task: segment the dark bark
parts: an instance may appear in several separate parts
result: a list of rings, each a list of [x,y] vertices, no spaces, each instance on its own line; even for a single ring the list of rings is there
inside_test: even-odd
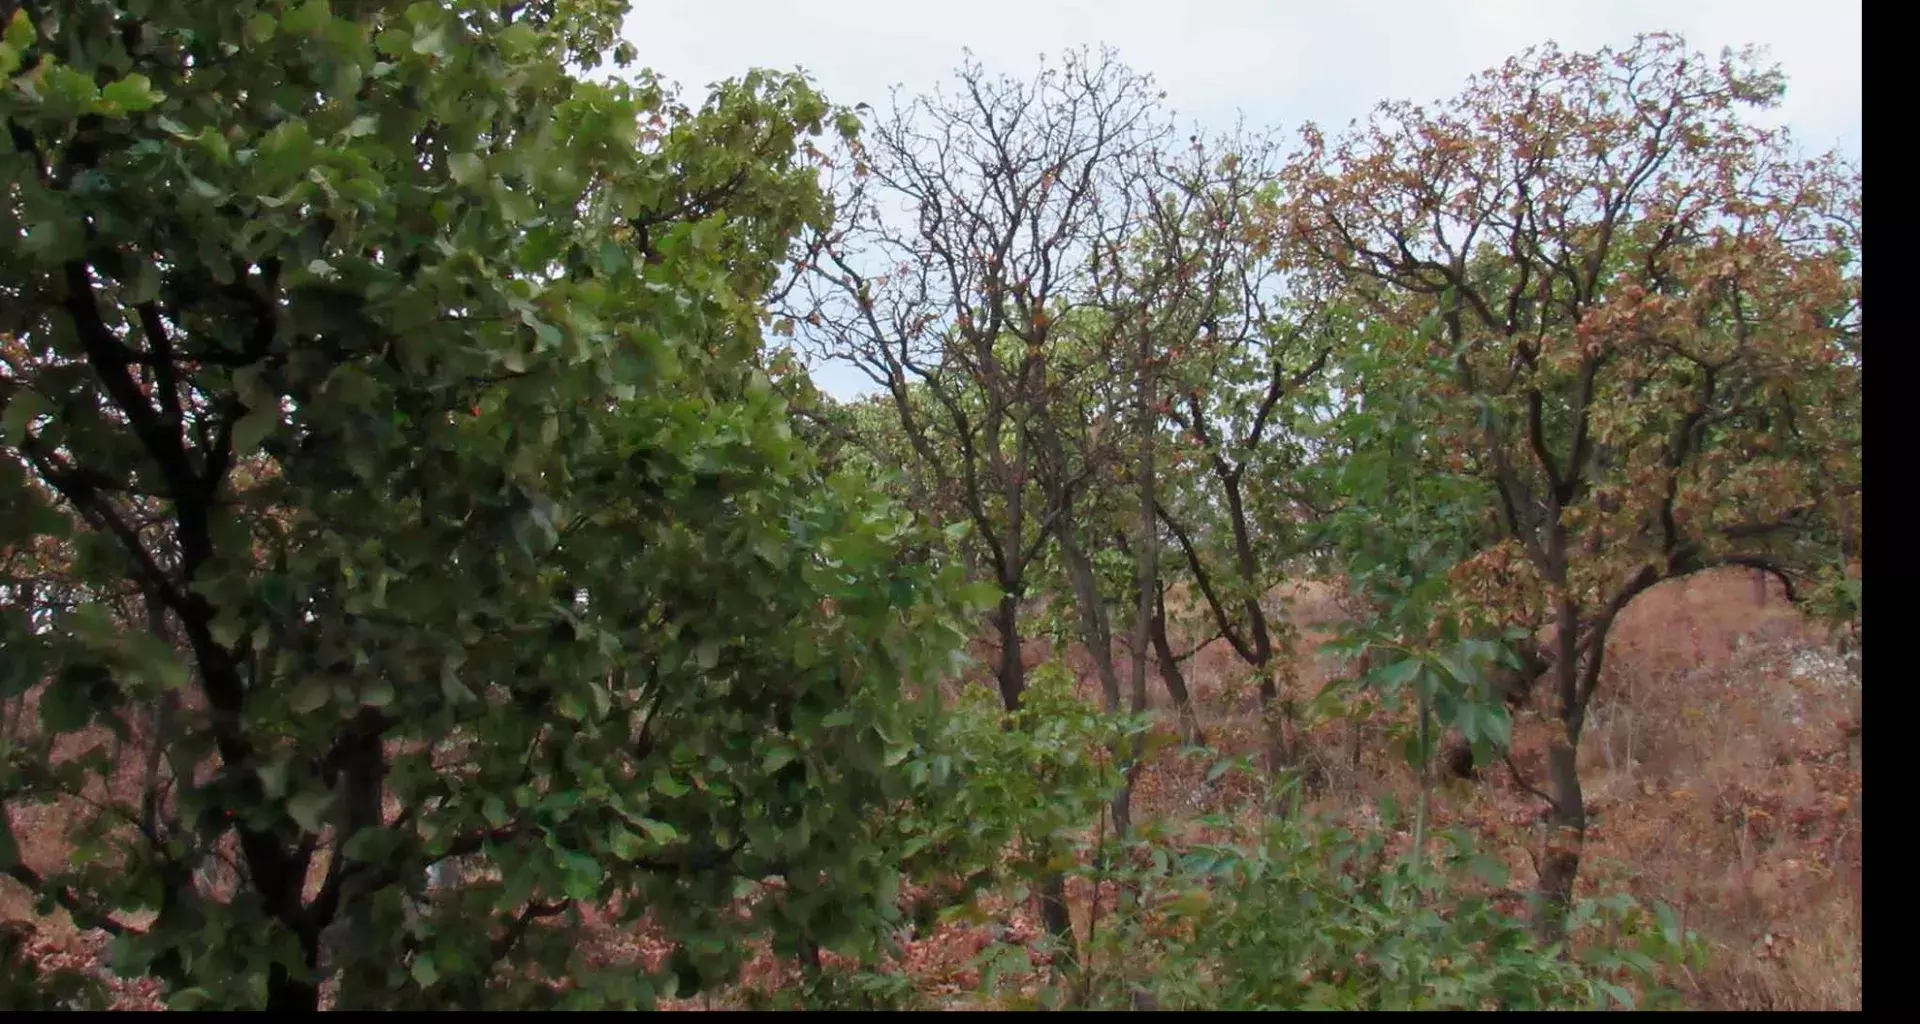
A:
[[[383,957],[367,955],[385,945],[376,939],[370,914],[370,897],[376,885],[369,870],[357,880],[346,883],[338,913],[342,920],[339,944],[344,955],[335,958],[342,968],[337,1006],[341,1009],[378,1009],[385,994],[387,963]],[[379,828],[383,823],[382,795],[386,766],[378,712],[366,708],[349,727],[351,731],[341,762],[341,778],[344,801],[339,840],[334,854],[343,864],[354,864],[344,854],[345,842],[362,830]]]
[[[1015,593],[1005,592],[993,617],[1000,644],[999,657],[996,676],[1004,707],[1010,712],[1018,708],[1025,690],[1025,680],[1019,617],[1019,597]]]
[[[1478,778],[1481,766],[1476,762],[1471,745],[1464,737],[1455,737],[1444,750],[1441,755],[1441,762],[1446,776],[1453,779],[1470,781]]]
[[[1151,639],[1156,655],[1160,674],[1181,722],[1184,743],[1196,746],[1204,745],[1205,739],[1195,706],[1168,636],[1164,595],[1156,600],[1151,626]]]
[[[157,380],[151,400],[129,371],[140,360],[107,325],[93,285],[94,269],[78,260],[62,267],[67,293],[63,303],[102,390],[131,427],[171,503],[177,566],[166,570],[83,475],[61,466],[50,454],[22,447],[54,488],[116,535],[139,568],[138,581],[176,617],[198,674],[223,772],[236,782],[222,810],[235,822],[246,821],[251,808],[263,802],[255,748],[243,728],[249,689],[250,642],[226,645],[216,640],[211,626],[218,610],[195,586],[203,569],[221,555],[213,546],[212,518],[234,456],[231,440],[236,423],[247,411],[234,396],[219,404],[218,422],[191,449],[182,429],[170,340],[161,325],[150,318],[144,325]],[[289,846],[272,832],[246,823],[234,827],[246,869],[245,876],[272,920],[298,935],[311,968],[315,949],[301,897],[310,849]],[[267,979],[270,1009],[313,1009],[319,992],[307,971],[300,977],[283,965],[273,966]],[[237,365],[257,364],[268,357],[278,305],[260,300]],[[263,264],[263,278],[271,290],[277,274]]]
[[[1112,651],[1111,626],[1108,613],[1099,593],[1091,562],[1085,551],[1071,535],[1070,528],[1064,527],[1060,531],[1059,540],[1073,590],[1084,643],[1093,661],[1102,689],[1104,708],[1111,713],[1122,709],[1122,690]],[[1110,805],[1117,834],[1126,835],[1130,828],[1130,800],[1132,783],[1137,772],[1125,740],[1119,740],[1110,751],[1115,763],[1124,774],[1124,784]]]
[[[1274,652],[1271,629],[1257,595],[1241,600],[1244,635],[1212,587],[1201,558],[1180,524],[1161,506],[1158,512],[1178,540],[1210,611],[1228,643],[1257,674],[1259,703],[1264,734],[1263,753],[1269,774],[1276,774],[1293,763],[1285,738],[1285,710],[1270,671]],[[1252,548],[1244,505],[1239,492],[1239,474],[1235,469],[1216,472],[1223,484],[1235,540],[1235,565],[1243,585],[1256,585],[1259,570],[1257,557]],[[1194,423],[1202,422],[1196,413]]]
[[[320,986],[311,982],[296,979],[282,965],[276,965],[270,970],[268,982],[268,998],[266,1008],[267,1012],[313,1012],[319,1009]]]
[[[1136,367],[1138,386],[1138,421],[1136,431],[1140,447],[1137,476],[1139,506],[1137,523],[1141,552],[1136,562],[1136,596],[1135,619],[1130,642],[1130,711],[1137,716],[1145,712],[1147,705],[1147,669],[1149,638],[1160,592],[1158,523],[1156,518],[1155,421],[1152,409],[1157,397],[1153,365],[1152,334],[1141,332]],[[1121,796],[1115,803],[1116,836],[1130,836],[1132,792],[1141,767],[1138,749],[1128,749],[1125,767],[1125,782]]]
[[[1557,605],[1554,672],[1558,730],[1547,752],[1551,806],[1547,817],[1548,837],[1537,886],[1536,931],[1543,942],[1557,941],[1564,933],[1565,915],[1570,903],[1584,839],[1585,809],[1577,768],[1577,749],[1588,693],[1582,689],[1580,618],[1574,602],[1564,596]],[[1562,538],[1557,522],[1552,522],[1546,547],[1552,566],[1561,570]],[[1586,645],[1589,659],[1597,664],[1599,654],[1594,645],[1604,645],[1604,624],[1596,623]]]
[[[1538,884],[1539,906],[1535,923],[1537,934],[1544,943],[1553,943],[1564,937],[1566,914],[1570,905],[1583,850],[1586,816],[1576,763],[1576,746],[1557,742],[1548,751],[1549,773],[1553,804],[1548,816],[1549,832],[1546,853],[1542,859]]]
[[[1043,926],[1059,947],[1055,960],[1056,966],[1063,966],[1059,959],[1065,956],[1069,961],[1076,956],[1074,940],[1066,896],[1065,875],[1059,872],[1050,872],[1041,880],[1039,897]]]
[[[1102,689],[1104,704],[1108,711],[1118,711],[1122,706],[1122,693],[1117,671],[1113,662],[1110,619],[1098,588],[1090,558],[1072,534],[1063,517],[1063,527],[1059,532],[1061,550],[1075,598],[1083,641],[1093,661]]]

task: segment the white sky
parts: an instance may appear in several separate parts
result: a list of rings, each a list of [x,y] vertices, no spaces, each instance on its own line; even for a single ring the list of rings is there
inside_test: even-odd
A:
[[[990,70],[1029,75],[1041,56],[1080,46],[1113,45],[1127,64],[1154,75],[1182,123],[1225,129],[1241,113],[1251,128],[1276,127],[1289,136],[1305,120],[1339,128],[1385,98],[1432,101],[1456,93],[1467,76],[1548,39],[1574,51],[1625,44],[1638,32],[1671,31],[1710,54],[1751,43],[1763,45],[1789,76],[1788,95],[1769,122],[1785,122],[1810,152],[1836,147],[1856,159],[1860,153],[1862,108],[1862,3],[1797,0],[1161,0],[969,0],[965,2],[723,0],[710,6],[681,0],[635,0],[624,35],[637,46],[641,63],[682,84],[687,100],[697,102],[706,84],[755,67],[805,69],[832,102],[884,107],[892,84],[918,93],[947,78],[969,47]],[[851,393],[856,376],[823,366],[815,378],[831,394]]]

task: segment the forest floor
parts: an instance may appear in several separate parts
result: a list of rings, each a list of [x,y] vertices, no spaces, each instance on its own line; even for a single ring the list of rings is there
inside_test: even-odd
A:
[[[1691,1009],[1858,1009],[1861,1005],[1862,876],[1860,722],[1862,688],[1817,627],[1744,572],[1724,572],[1663,585],[1636,601],[1616,627],[1582,747],[1582,775],[1592,821],[1579,885],[1583,897],[1621,890],[1671,904],[1711,948],[1706,968],[1674,979]],[[945,923],[905,939],[896,968],[923,997],[943,1005],[979,1005],[980,954],[993,945],[1037,941],[1041,931],[1033,906],[986,898],[984,920]],[[1291,737],[1295,750],[1318,765],[1326,781],[1308,803],[1330,817],[1368,818],[1388,794],[1408,807],[1417,790],[1413,773],[1385,744],[1361,742],[1355,764],[1344,724],[1332,723]],[[1487,851],[1506,859],[1515,889],[1531,885],[1538,802],[1501,770],[1441,788],[1433,810],[1436,826],[1464,825],[1480,835]],[[107,980],[119,1009],[158,1008],[156,982],[115,979],[105,967],[106,936],[75,929],[63,914],[38,919],[22,886],[0,878],[0,922],[31,923],[30,953],[45,966],[79,966]],[[1188,661],[1187,672],[1210,744],[1229,754],[1257,750],[1258,716],[1240,664],[1225,644],[1213,644]],[[1252,799],[1250,787],[1204,785],[1205,764],[1166,751],[1146,767],[1137,783],[1135,820],[1181,821]],[[1341,614],[1329,590],[1307,587],[1284,598],[1302,633],[1291,696],[1303,704],[1340,667],[1315,652]],[[658,932],[617,927],[588,912],[588,957],[600,963],[661,964],[672,945]],[[739,1006],[795,980],[795,968],[762,950],[731,992],[670,1004],[680,1008]],[[1522,773],[1537,778],[1544,758],[1544,727],[1536,713],[1523,712],[1516,721],[1513,756]],[[26,856],[55,858],[53,822],[15,821]],[[1069,891],[1077,929],[1085,931],[1089,895],[1084,886]]]

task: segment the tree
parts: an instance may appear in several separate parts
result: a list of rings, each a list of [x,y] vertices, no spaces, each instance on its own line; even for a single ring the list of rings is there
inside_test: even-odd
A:
[[[1193,538],[1205,543],[1227,531],[1211,514],[1219,503],[1207,484],[1224,484],[1226,518],[1242,558],[1235,567],[1259,577],[1251,517],[1239,485],[1268,428],[1283,431],[1272,419],[1283,388],[1281,343],[1268,343],[1281,329],[1274,314],[1276,274],[1264,225],[1255,220],[1254,199],[1272,181],[1271,150],[1263,141],[1233,134],[1205,143],[1196,133],[1181,152],[1154,151],[1127,182],[1138,214],[1131,233],[1096,256],[1094,286],[1098,316],[1077,327],[1105,341],[1112,392],[1130,393],[1129,410],[1079,418],[1085,438],[1104,435],[1105,451],[1083,442],[1082,462],[1119,471],[1094,474],[1090,505],[1104,499],[1127,511],[1096,512],[1090,521],[1092,534],[1108,533],[1132,569],[1131,709],[1144,712],[1149,646],[1192,741],[1201,735],[1167,632],[1161,544],[1169,528],[1221,632],[1262,671],[1273,652],[1259,598],[1267,589],[1247,580],[1253,603],[1253,646],[1241,639]],[[1090,567],[1062,537],[1081,606],[1100,609]],[[1249,427],[1243,377],[1251,362],[1265,396]],[[1249,442],[1227,454],[1214,431],[1250,430]],[[1294,411],[1303,381],[1317,373],[1317,364],[1295,375],[1282,418]],[[1107,650],[1105,620],[1088,614],[1090,647]],[[1272,680],[1262,678],[1262,711],[1274,711]],[[1103,665],[1113,706],[1118,706],[1117,673]],[[1213,476],[1191,472],[1209,457]]]
[[[1142,386],[1151,392],[1151,421],[1140,428],[1166,452],[1163,488],[1142,488],[1145,506],[1182,558],[1184,578],[1212,637],[1223,639],[1256,675],[1270,772],[1290,765],[1277,673],[1287,659],[1287,626],[1268,611],[1269,593],[1284,580],[1286,562],[1304,549],[1302,524],[1319,513],[1304,484],[1321,376],[1342,329],[1332,310],[1305,293],[1290,292],[1275,250],[1270,208],[1276,175],[1274,147],[1266,138],[1236,132],[1208,142],[1193,136],[1187,155],[1157,163],[1144,228],[1131,260],[1112,274],[1116,322],[1143,339],[1138,359]],[[1156,597],[1154,609],[1144,609],[1169,689],[1183,689],[1166,632],[1164,597]]]
[[[803,227],[822,228],[829,208],[807,156],[813,136],[852,128],[800,79],[756,73],[720,86],[698,111],[679,106],[651,76],[591,84],[566,70],[597,65],[617,34],[621,4],[252,0],[233,4],[54,0],[2,7],[0,302],[5,697],[37,703],[39,727],[6,741],[0,869],[85,925],[115,933],[117,970],[159,975],[176,1004],[311,1010],[330,976],[343,1006],[634,1005],[721,979],[738,959],[740,930],[771,931],[777,946],[869,948],[893,909],[885,807],[900,796],[901,679],[936,677],[961,637],[934,568],[898,558],[913,529],[855,479],[819,475],[758,362],[760,302]],[[655,917],[682,940],[668,978],[592,968],[568,935],[582,901]],[[27,864],[10,829],[15,807],[51,801],[76,809],[70,864]],[[731,914],[735,883],[776,876],[786,888],[744,927]],[[424,869],[467,860],[481,877],[448,893],[424,893]]]
[[[1400,327],[1407,374],[1441,363],[1450,371],[1415,381],[1451,410],[1433,424],[1432,442],[1486,482],[1504,540],[1463,565],[1457,585],[1485,606],[1528,608],[1550,621],[1555,730],[1549,754],[1551,839],[1540,877],[1542,930],[1555,935],[1577,874],[1586,819],[1575,760],[1585,713],[1602,678],[1607,634],[1623,608],[1656,583],[1721,564],[1760,567],[1796,588],[1844,543],[1858,549],[1860,356],[1857,173],[1833,160],[1795,158],[1784,136],[1743,122],[1740,110],[1777,101],[1784,79],[1741,54],[1710,61],[1670,36],[1646,36],[1624,49],[1572,55],[1544,46],[1472,80],[1464,92],[1436,109],[1384,103],[1367,123],[1331,142],[1311,127],[1288,175],[1287,219],[1300,260]]]
[[[992,76],[972,61],[958,70],[958,92],[899,102],[853,153],[840,210],[844,219],[822,243],[794,319],[808,323],[816,350],[857,367],[890,398],[903,433],[945,507],[969,522],[1002,598],[994,619],[1000,645],[997,678],[1004,703],[1013,709],[1024,687],[1020,609],[1031,567],[1067,509],[1059,502],[1083,481],[1042,493],[1036,428],[1055,398],[1088,367],[1058,341],[1057,325],[1085,302],[1093,252],[1128,220],[1111,185],[1157,136],[1151,83],[1106,54],[1073,54],[1027,81]]]

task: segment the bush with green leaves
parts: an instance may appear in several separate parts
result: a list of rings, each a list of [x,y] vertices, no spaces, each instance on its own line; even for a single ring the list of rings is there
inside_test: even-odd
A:
[[[1464,833],[1447,833],[1452,852],[1438,869],[1389,852],[1386,829],[1356,831],[1297,814],[1253,824],[1221,816],[1197,821],[1220,838],[1200,843],[1179,842],[1164,828],[1149,827],[1102,859],[1117,866],[1103,876],[1133,898],[1107,901],[1098,923],[1085,989],[1090,1006],[1210,1010],[1339,1009],[1540,1009],[1659,1005],[1672,999],[1656,978],[1660,965],[1699,953],[1698,941],[1680,934],[1670,913],[1645,911],[1622,899],[1582,903],[1575,914],[1577,957],[1537,945],[1525,921],[1499,910],[1487,894],[1504,884],[1503,869]],[[1587,937],[1602,939],[1584,952]]]
[[[1117,739],[1144,735],[1149,719],[1107,713],[1073,694],[1073,676],[1063,661],[1054,659],[1037,666],[1018,711],[1006,713],[995,692],[977,683],[966,688],[954,705],[933,719],[905,772],[916,785],[915,798],[893,817],[908,875],[962,880],[960,891],[950,894],[956,903],[994,883],[1011,883],[1018,899],[1078,862],[1076,852],[1121,783],[1108,754]]]
[[[1074,676],[1057,658],[1037,666],[1018,710],[1007,712],[996,690],[978,682],[967,685],[949,706],[930,695],[916,706],[915,736],[899,765],[908,792],[880,814],[889,848],[898,853],[901,875],[924,883],[928,891],[896,922],[917,937],[929,934],[939,922],[979,915],[979,899],[999,894],[1019,903],[1036,896],[1057,900],[1062,881],[1080,870],[1098,835],[1102,816],[1122,781],[1108,754],[1117,739],[1144,736],[1149,718],[1110,714],[1073,694]],[[770,1008],[916,1008],[925,1001],[884,954],[899,950],[842,950],[855,955],[852,963],[820,969],[802,954],[799,986],[772,993],[747,992],[750,1002]],[[1017,950],[1018,970],[1032,970],[1032,953],[1040,953],[1070,974],[1079,954],[1066,936],[1042,936]]]

